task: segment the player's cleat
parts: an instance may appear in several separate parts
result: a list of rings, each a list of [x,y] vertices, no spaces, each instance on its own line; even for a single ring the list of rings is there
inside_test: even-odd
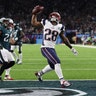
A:
[[[19,61],[18,64],[22,64],[22,61]]]
[[[4,80],[15,80],[8,75],[5,75]]]
[[[62,88],[65,88],[70,86],[71,84],[67,81],[63,81],[63,83],[61,85]]]
[[[43,81],[42,78],[38,73],[37,71],[35,74],[35,75],[38,79],[41,83]]]
[[[19,61],[19,59],[16,59],[16,63],[20,62]]]

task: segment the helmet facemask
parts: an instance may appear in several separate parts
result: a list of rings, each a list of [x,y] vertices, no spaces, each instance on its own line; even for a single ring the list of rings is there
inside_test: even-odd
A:
[[[56,22],[58,24],[59,23],[58,19],[54,16],[53,15],[50,19],[51,22]]]
[[[49,16],[50,21],[52,22],[56,22],[58,24],[60,21],[61,17],[59,13],[57,12],[52,12]]]

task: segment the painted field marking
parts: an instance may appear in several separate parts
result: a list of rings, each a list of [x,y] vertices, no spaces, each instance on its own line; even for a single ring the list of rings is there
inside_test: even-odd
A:
[[[18,91],[21,95],[24,94],[24,96],[28,95],[29,96],[56,96],[57,95],[62,96],[66,95],[71,96],[83,96],[87,95],[87,93],[83,91],[75,89],[63,88],[54,88],[40,87],[21,87],[17,88],[1,88],[0,90],[0,94],[1,94],[5,95],[3,94],[7,95],[10,94],[10,96],[13,96],[14,93],[14,96],[18,96]],[[17,90],[17,94],[16,92]]]

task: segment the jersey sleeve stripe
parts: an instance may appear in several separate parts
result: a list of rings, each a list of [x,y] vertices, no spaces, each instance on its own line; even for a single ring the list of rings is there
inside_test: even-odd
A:
[[[64,24],[63,26],[62,24],[61,31],[65,31],[64,26]]]
[[[43,25],[45,25],[46,20],[44,18],[42,21]]]

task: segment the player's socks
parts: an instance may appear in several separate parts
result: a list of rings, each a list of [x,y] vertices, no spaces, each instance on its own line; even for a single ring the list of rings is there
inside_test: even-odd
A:
[[[12,52],[12,53],[14,57],[14,59],[15,57],[17,61],[18,59],[18,57],[16,53],[14,52]]]
[[[55,71],[59,79],[62,78],[63,78],[63,74],[61,69],[61,65],[59,64],[55,64]]]
[[[9,68],[5,70],[5,75],[9,75],[10,73],[11,68]]]
[[[35,74],[38,78],[39,81],[44,81],[42,79],[42,75],[52,70],[54,70],[49,66],[51,65],[49,65],[45,66],[41,71],[35,73]]]
[[[42,70],[43,74],[44,74],[52,70],[54,70],[49,66],[51,65],[49,65],[45,66]]]
[[[23,62],[22,61],[22,53],[19,53],[19,61]]]
[[[55,71],[57,75],[60,80],[61,87],[63,88],[67,87],[71,85],[68,81],[64,80],[63,75],[60,64],[56,64],[55,67]]]

